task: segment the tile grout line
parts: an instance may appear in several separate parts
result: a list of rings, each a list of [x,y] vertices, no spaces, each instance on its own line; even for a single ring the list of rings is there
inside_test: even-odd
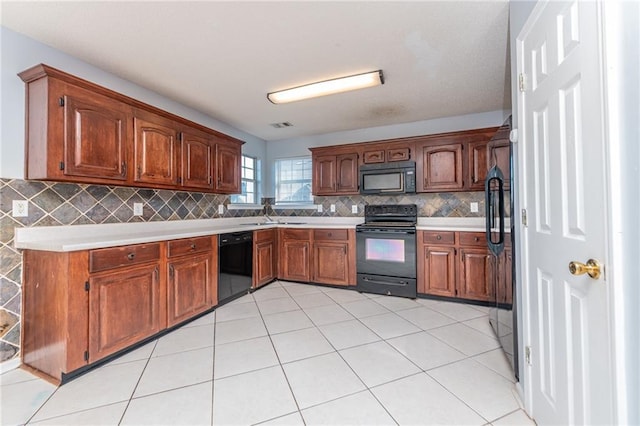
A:
[[[136,391],[145,372],[150,362],[154,352],[157,346],[159,338],[154,341],[154,346],[146,361],[145,365],[141,372],[129,398],[120,418],[117,425],[121,424],[134,396]]]

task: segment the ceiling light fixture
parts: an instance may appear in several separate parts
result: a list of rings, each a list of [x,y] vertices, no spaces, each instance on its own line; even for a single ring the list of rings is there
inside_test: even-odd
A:
[[[376,86],[384,84],[384,79],[382,70],[369,72],[313,83],[284,90],[270,93],[267,96],[272,103],[277,104],[292,102],[317,97]]]

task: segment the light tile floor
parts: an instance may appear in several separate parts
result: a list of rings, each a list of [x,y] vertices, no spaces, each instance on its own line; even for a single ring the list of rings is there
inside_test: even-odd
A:
[[[1,375],[1,424],[123,425],[243,425],[248,424],[297,425],[375,425],[420,425],[437,424],[466,425],[534,425],[521,409],[514,394],[514,380],[511,369],[489,325],[486,308],[421,299],[415,300],[359,293],[351,290],[330,288],[279,281],[241,298],[221,308],[58,388],[22,370],[13,370]]]

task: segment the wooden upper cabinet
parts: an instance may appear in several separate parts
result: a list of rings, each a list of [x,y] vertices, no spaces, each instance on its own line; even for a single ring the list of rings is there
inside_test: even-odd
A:
[[[463,189],[464,185],[463,176],[463,143],[455,143],[434,145],[429,143],[420,146],[419,149],[422,161],[422,167],[418,168],[418,179],[417,192],[423,192],[459,191]]]
[[[394,147],[396,148],[387,149],[386,154],[386,161],[389,162],[402,161],[406,161],[410,160],[411,156],[411,151],[410,147]]]
[[[484,185],[489,167],[488,160],[488,149],[486,141],[475,141],[469,143],[467,152],[468,156],[468,168],[467,181],[468,183],[467,188],[470,190],[484,190]]]
[[[503,125],[498,131],[493,139],[488,143],[488,159],[489,167],[496,165],[500,168],[504,176],[504,190],[510,190],[510,142],[509,137],[510,127],[507,125]]]
[[[358,154],[356,153],[340,154],[336,156],[336,193],[357,193],[359,186],[358,182],[359,178],[358,161]]]
[[[363,164],[370,164],[385,163],[385,151],[383,147],[379,149],[365,150],[363,153]]]
[[[396,142],[392,143],[387,143],[383,145],[375,145],[367,147],[366,144],[363,153],[363,164],[372,164],[388,162],[403,161],[407,161],[411,159],[411,146],[403,142]]]
[[[182,186],[192,188],[209,189],[213,189],[213,151],[214,147],[210,139],[205,136],[188,132],[182,132],[181,137],[181,182]]]
[[[30,179],[154,188],[177,189],[191,188],[205,192],[240,193],[241,167],[240,149],[243,142],[167,112],[48,66],[40,64],[18,74],[26,84],[26,153],[25,178]],[[214,176],[214,162],[219,162],[219,174]],[[181,142],[178,137],[179,133],[185,135]]]
[[[241,192],[241,144],[226,144],[218,143],[216,146],[216,154],[215,169],[216,173],[215,192],[217,193],[236,194]]]
[[[313,194],[320,195],[327,195],[335,193],[336,189],[336,155],[319,155],[313,157],[313,176],[312,180]]]
[[[359,165],[358,160],[358,153],[354,152],[350,152],[336,155],[315,155],[312,157],[313,165],[313,175],[312,180],[313,194],[318,195],[353,194],[358,194]]]
[[[135,116],[134,121],[134,178],[135,182],[163,185],[178,185],[178,158],[179,147],[176,128],[171,123],[160,117],[154,116],[142,118]]]

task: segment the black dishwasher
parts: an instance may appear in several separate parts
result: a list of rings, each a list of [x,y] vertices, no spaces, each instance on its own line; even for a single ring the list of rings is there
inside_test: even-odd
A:
[[[222,304],[248,292],[251,288],[252,282],[253,248],[253,231],[239,232],[219,234],[219,269],[218,292],[218,303]]]

